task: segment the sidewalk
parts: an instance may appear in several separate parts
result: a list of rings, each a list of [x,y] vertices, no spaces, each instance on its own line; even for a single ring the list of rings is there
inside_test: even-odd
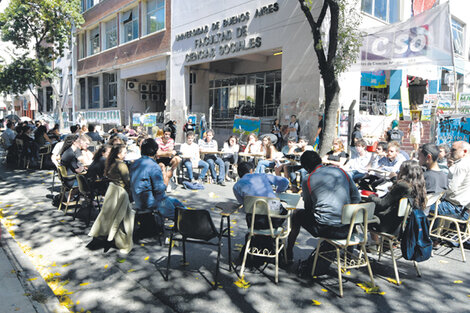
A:
[[[0,221],[1,234],[0,243],[0,300],[2,313],[16,313],[20,312],[29,313],[35,312],[39,313],[54,312],[68,312],[65,308],[61,307],[57,299],[45,282],[36,271],[31,263],[21,250]],[[28,277],[39,277],[29,282]]]

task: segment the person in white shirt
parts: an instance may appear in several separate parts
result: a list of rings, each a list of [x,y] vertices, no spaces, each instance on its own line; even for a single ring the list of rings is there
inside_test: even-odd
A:
[[[193,167],[197,168],[201,168],[201,171],[198,180],[199,183],[203,183],[206,174],[209,168],[209,164],[206,162],[200,159],[200,153],[199,149],[200,149],[198,144],[193,141],[195,136],[193,131],[188,131],[186,134],[186,142],[181,145],[180,149],[181,157],[183,160],[183,164],[187,169],[189,182],[193,182],[194,178],[193,171]]]
[[[13,129],[14,129],[14,124],[10,121],[9,121],[6,126],[7,127],[3,133],[2,134],[2,138],[3,138],[5,143],[5,147],[8,148],[13,145],[14,141],[15,141],[16,133]]]
[[[255,154],[260,153],[261,147],[261,141],[259,141],[257,135],[254,133],[250,133],[248,137],[248,140],[247,145],[244,152],[247,153],[251,153]]]
[[[359,139],[355,141],[355,146],[357,154],[352,158],[348,162],[345,169],[350,175],[355,182],[357,182],[366,175],[369,167],[371,165],[372,157],[370,153],[365,150],[367,145],[364,139]]]
[[[206,138],[203,140],[199,140],[198,145],[199,143],[200,151],[201,152],[205,153],[204,159],[209,165],[209,170],[210,168],[212,178],[218,182],[216,183],[222,186],[225,186],[225,165],[223,161],[217,154],[218,149],[218,145],[217,141],[213,139],[214,135],[214,131],[210,128],[206,133]],[[215,165],[217,164],[219,168],[219,173],[217,176]],[[210,153],[214,151],[216,153]]]
[[[298,140],[300,127],[298,122],[296,118],[296,115],[292,115],[290,119],[289,127],[288,129],[289,133],[289,137],[294,137],[296,141]]]
[[[231,163],[235,168],[237,166],[238,162],[238,155],[240,148],[238,143],[238,139],[235,135],[231,135],[228,139],[224,144],[222,151],[224,153],[222,159],[224,161],[225,167],[225,173],[226,175],[225,180],[227,181],[231,181],[231,177],[228,177],[229,167]]]

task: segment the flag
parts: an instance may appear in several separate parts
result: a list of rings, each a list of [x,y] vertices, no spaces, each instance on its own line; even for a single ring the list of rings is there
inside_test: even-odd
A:
[[[450,21],[449,4],[447,2],[428,10],[403,22],[389,25],[382,27],[368,30],[363,37],[363,43],[361,49],[361,62],[360,60],[361,71],[385,70],[402,68],[408,65],[415,65],[424,64],[428,65],[449,66],[453,66],[452,37],[450,26]]]

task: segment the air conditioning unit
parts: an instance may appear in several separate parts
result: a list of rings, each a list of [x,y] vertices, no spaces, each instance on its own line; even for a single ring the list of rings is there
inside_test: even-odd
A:
[[[140,95],[140,99],[143,101],[148,101],[150,97],[149,97],[150,95],[145,93],[141,93]]]
[[[149,85],[147,84],[140,84],[140,92],[144,92],[145,93],[149,92]]]
[[[137,91],[138,90],[138,86],[139,86],[138,82],[132,81],[127,81],[127,90]]]
[[[160,91],[160,86],[156,84],[151,84],[150,87],[150,92],[155,93],[161,92]]]
[[[160,99],[160,95],[158,94],[151,94],[152,101],[159,101]]]

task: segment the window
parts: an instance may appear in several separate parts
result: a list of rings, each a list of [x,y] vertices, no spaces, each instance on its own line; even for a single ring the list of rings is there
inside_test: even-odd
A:
[[[53,91],[52,87],[46,87],[46,111],[48,112],[52,112],[53,110],[53,99],[52,97]]]
[[[89,77],[88,80],[88,86],[89,94],[88,92],[89,99],[89,103],[88,108],[90,109],[95,108],[99,108],[100,106],[100,91],[99,78],[97,77]]]
[[[464,55],[464,24],[461,23],[452,18],[452,34],[454,50],[454,53],[458,55],[463,57]]]
[[[86,82],[84,78],[82,78],[79,80],[80,90],[80,109],[86,109]]]
[[[85,37],[84,34],[79,34],[78,37],[79,53],[78,57],[80,58],[78,59],[84,58],[86,55],[86,47],[84,37]]]
[[[104,85],[104,107],[117,107],[117,78],[115,73],[106,73],[103,75]]]
[[[105,40],[104,49],[109,49],[116,46],[117,44],[117,25],[116,20],[114,17],[113,19],[105,23]]]
[[[72,68],[70,65],[68,68],[68,93],[71,94],[73,89],[73,79]]]
[[[38,109],[40,112],[43,111],[43,90],[42,88],[38,88],[37,90],[38,104]]]
[[[92,55],[97,53],[100,52],[100,34],[99,27],[97,27],[89,31],[89,54],[87,55]]]
[[[361,9],[362,11],[378,18],[389,23],[397,23],[400,19],[400,1],[392,0],[361,0]]]
[[[81,0],[81,11],[83,12],[91,8],[96,5],[101,1],[99,0]]]
[[[149,34],[161,30],[165,28],[165,0],[149,0],[147,3],[146,26],[146,33]]]
[[[124,13],[123,12],[121,22],[123,31],[122,42],[127,42],[135,39],[139,37],[138,28],[138,7],[136,7]]]

